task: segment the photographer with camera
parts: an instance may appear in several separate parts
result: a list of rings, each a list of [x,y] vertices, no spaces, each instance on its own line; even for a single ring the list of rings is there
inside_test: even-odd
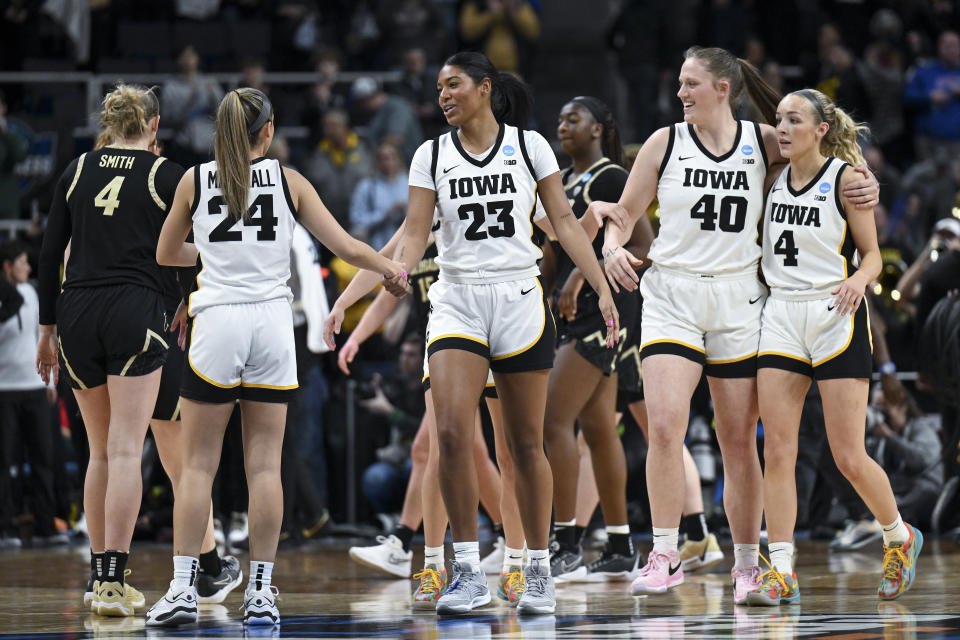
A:
[[[949,217],[941,219],[934,225],[933,232],[924,249],[899,280],[896,287],[900,292],[904,302],[914,301],[916,310],[915,315],[918,328],[922,328],[934,305],[951,290],[960,288],[960,219]]]

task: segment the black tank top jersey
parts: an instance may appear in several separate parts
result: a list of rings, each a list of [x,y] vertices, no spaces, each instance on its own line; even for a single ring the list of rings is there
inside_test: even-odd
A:
[[[601,158],[573,183],[567,183],[573,171],[572,167],[562,170],[561,176],[567,196],[574,214],[578,220],[582,218],[591,202],[595,200],[609,202],[618,202],[626,183],[627,171],[607,158]],[[553,241],[552,245],[556,256],[556,281],[558,289],[562,287],[575,266],[558,241]],[[593,246],[596,258],[600,260],[604,238],[602,229],[593,240]],[[583,287],[582,292],[591,291],[590,287]]]
[[[430,308],[428,293],[430,287],[437,279],[439,275],[439,268],[435,261],[437,254],[437,248],[432,234],[429,239],[429,243],[421,260],[408,276],[412,292],[413,313],[419,335],[425,335]]]
[[[81,155],[69,165],[57,183],[44,237],[40,260],[40,324],[54,324],[56,320],[56,300],[60,289],[59,268],[67,243],[72,242],[63,285],[63,289],[129,284],[145,287],[162,293],[175,282],[165,277],[156,261],[156,247],[162,225],[184,169],[177,164],[144,150],[113,147],[107,147]]]

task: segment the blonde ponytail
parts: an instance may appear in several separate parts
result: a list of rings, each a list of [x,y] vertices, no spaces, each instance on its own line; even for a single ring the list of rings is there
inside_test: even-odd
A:
[[[159,103],[152,89],[136,85],[119,83],[114,90],[105,96],[99,119],[105,130],[98,137],[98,143],[104,140],[109,144],[142,137],[150,128],[150,120],[159,114]]]
[[[825,94],[815,89],[804,89],[793,93],[806,99],[810,104],[810,109],[817,122],[825,122],[829,123],[829,129],[820,144],[820,153],[826,157],[835,157],[854,166],[867,165],[858,141],[858,137],[861,133],[865,134],[869,133],[869,129],[865,124],[857,123],[844,111],[840,108]]]
[[[267,118],[272,114],[272,107],[262,92],[249,88],[241,88],[227,93],[220,103],[217,114],[214,150],[217,169],[218,182],[230,215],[235,219],[248,218],[250,179],[250,153],[267,119],[261,117],[263,111],[268,109]]]

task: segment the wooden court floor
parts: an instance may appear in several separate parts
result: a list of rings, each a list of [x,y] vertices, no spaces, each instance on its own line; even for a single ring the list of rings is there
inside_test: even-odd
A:
[[[689,573],[684,584],[662,596],[635,598],[626,593],[627,583],[576,583],[557,586],[557,615],[522,619],[497,599],[468,618],[440,619],[430,613],[412,612],[408,606],[411,581],[393,579],[348,560],[346,542],[281,551],[273,578],[280,590],[281,627],[247,632],[239,622],[242,592],[234,591],[224,604],[203,608],[199,625],[173,630],[145,629],[142,615],[126,619],[100,618],[84,610],[81,601],[88,563],[85,549],[27,550],[0,553],[0,638],[183,637],[229,638],[254,635],[281,638],[394,637],[422,640],[446,638],[838,638],[853,640],[960,637],[960,546],[953,542],[928,540],[920,557],[916,582],[911,590],[895,602],[879,602],[876,593],[881,561],[879,548],[864,552],[830,554],[824,542],[800,542],[798,566],[802,604],[774,609],[734,607],[729,579],[729,558],[712,573]],[[133,550],[130,582],[145,592],[148,606],[161,596],[172,575],[169,547],[140,545]]]

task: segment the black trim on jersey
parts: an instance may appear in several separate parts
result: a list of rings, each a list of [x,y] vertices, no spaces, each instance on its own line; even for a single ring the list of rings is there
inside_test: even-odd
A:
[[[826,160],[816,175],[804,186],[798,190],[794,190],[791,183],[791,167],[787,167],[786,185],[790,194],[795,197],[799,197],[803,195],[816,183],[821,179],[835,158],[829,157]]]
[[[665,153],[658,170],[658,178],[661,178],[666,168],[671,155],[675,143],[676,131],[675,125],[670,125],[668,143]]]
[[[490,151],[482,160],[478,160],[473,157],[463,148],[458,136],[458,130],[450,132],[451,138],[454,145],[457,150],[465,160],[478,167],[484,167],[494,158],[503,140],[505,131],[505,125],[501,122],[497,139]]]
[[[768,368],[787,371],[803,375],[809,378],[813,378],[813,366],[808,362],[804,362],[784,356],[772,354],[760,354],[757,359],[757,369]]]
[[[835,187],[835,201],[839,215],[845,220],[847,219],[845,209],[842,203],[841,194],[841,177],[844,170],[850,164],[844,162],[842,166],[838,170],[836,175],[834,189]]]
[[[467,351],[481,356],[488,359],[490,358],[489,347],[476,341],[464,338],[454,337],[441,337],[431,342],[427,349],[427,354],[428,358],[439,350],[452,349]]]
[[[439,145],[441,136],[439,136],[435,138],[434,137],[431,154],[431,175],[434,185],[434,191],[438,192],[436,177],[436,172],[438,163]]]
[[[760,125],[758,122],[754,122],[755,133],[760,152],[763,159],[764,165],[765,167],[769,167],[769,160],[767,155]]]
[[[706,156],[711,160],[718,163],[726,160],[732,156],[739,148],[742,134],[742,121],[737,120],[737,131],[734,142],[731,148],[721,156],[716,156],[706,149],[706,148],[699,139],[694,129],[694,125],[688,123],[688,129],[691,136],[696,145],[701,151]]]
[[[200,170],[200,166],[199,164],[194,167],[194,200],[190,210],[191,220],[196,214],[199,204],[201,189]]]
[[[287,205],[291,212],[295,220],[299,223],[300,219],[298,211],[294,205],[291,193],[283,170],[283,166],[278,162],[280,174],[282,188]]]
[[[539,182],[538,178],[535,173],[534,168],[527,151],[525,143],[524,130],[518,128],[518,140],[521,154],[530,173],[534,181],[535,182]]]

